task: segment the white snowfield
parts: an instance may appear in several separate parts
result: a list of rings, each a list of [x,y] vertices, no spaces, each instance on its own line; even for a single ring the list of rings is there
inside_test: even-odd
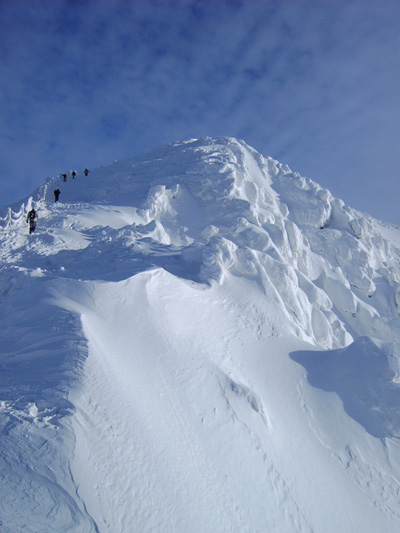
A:
[[[21,204],[2,210],[0,221],[0,531],[5,532],[157,532],[396,533],[400,531],[400,265],[400,229],[353,210],[321,187],[270,158],[265,158],[241,141],[228,138],[206,138],[166,146],[142,156],[66,179],[52,178]],[[33,204],[38,213],[37,230],[29,236],[26,217]],[[53,190],[60,188],[60,202],[54,203]]]

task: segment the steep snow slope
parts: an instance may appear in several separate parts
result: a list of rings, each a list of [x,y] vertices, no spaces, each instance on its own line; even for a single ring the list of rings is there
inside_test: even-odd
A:
[[[0,518],[4,531],[345,531],[399,531],[400,460],[399,273],[400,230],[355,211],[311,181],[234,139],[207,138],[163,147],[151,153],[63,181],[53,177],[21,205],[4,210],[0,219],[1,258],[0,309],[2,322],[0,352],[1,494],[3,505]],[[35,234],[28,235],[25,217],[33,203],[40,216]],[[53,189],[61,188],[60,202],[54,204]]]

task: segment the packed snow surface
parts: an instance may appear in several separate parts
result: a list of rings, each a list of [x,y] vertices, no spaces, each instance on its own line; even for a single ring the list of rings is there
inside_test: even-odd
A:
[[[165,146],[151,153],[73,176],[51,178],[29,198],[0,212],[1,271],[0,284],[0,528],[2,532],[269,532],[371,533],[400,531],[400,285],[400,229],[353,210],[314,183],[272,159],[263,157],[243,142],[228,138],[206,138]],[[33,205],[39,214],[35,233],[29,235],[25,217]],[[60,188],[60,200],[55,204],[53,190]]]

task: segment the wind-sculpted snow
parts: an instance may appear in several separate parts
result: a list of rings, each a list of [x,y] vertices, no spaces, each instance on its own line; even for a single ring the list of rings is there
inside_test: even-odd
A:
[[[47,291],[42,279],[34,278],[11,288],[0,309],[1,330],[0,335],[0,439],[1,453],[0,468],[1,478],[0,491],[2,504],[0,513],[1,531],[9,532],[94,531],[94,525],[77,495],[69,465],[72,455],[74,437],[68,421],[75,408],[68,398],[68,392],[80,372],[86,348],[86,341],[82,336],[77,317],[45,302],[43,298]]]
[[[272,159],[263,157],[243,142],[225,138],[207,138],[165,146],[154,152],[62,180],[53,176],[30,197],[0,213],[0,320],[0,442],[2,453],[2,531],[324,531],[398,531],[400,366],[399,283],[400,230],[354,210],[314,183]],[[28,236],[26,216],[33,205],[38,213],[37,229]],[[53,189],[60,188],[60,202],[54,203]]]
[[[348,347],[334,352],[308,352],[292,354],[293,358],[307,368],[309,382],[314,386],[327,391],[335,392],[340,398],[347,413],[360,424],[372,435],[381,439],[387,437],[400,437],[400,419],[399,370],[399,344],[387,343],[374,344],[368,337],[361,337]]]
[[[87,177],[80,175],[64,184],[53,178],[36,193],[40,216],[37,233],[31,237],[20,234],[31,199],[15,214],[11,209],[3,219],[3,257],[10,264],[49,273],[63,268],[64,275],[84,279],[123,279],[152,266],[160,266],[177,275],[206,283],[222,281],[227,272],[254,280],[288,317],[299,337],[324,347],[340,347],[361,335],[367,334],[395,341],[399,336],[398,316],[399,242],[398,231],[394,242],[384,238],[380,231],[382,225],[346,206],[310,180],[301,177],[271,159],[265,159],[241,142],[210,139],[161,148],[154,153],[94,171]],[[60,187],[62,203],[52,205],[52,189]],[[95,267],[100,253],[103,259],[100,273]]]

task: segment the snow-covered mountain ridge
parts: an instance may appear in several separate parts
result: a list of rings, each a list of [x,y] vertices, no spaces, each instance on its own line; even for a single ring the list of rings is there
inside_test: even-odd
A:
[[[55,177],[36,192],[35,198],[40,218],[36,233],[30,237],[26,233],[25,215],[32,202],[32,197],[15,213],[10,209],[2,219],[2,259],[15,270],[27,270],[36,275],[60,275],[81,279],[95,279],[99,274],[94,267],[101,252],[103,266],[100,276],[110,280],[124,279],[153,265],[198,282],[221,281],[227,274],[257,282],[265,295],[268,309],[282,315],[285,333],[289,323],[297,336],[322,347],[339,347],[362,335],[371,335],[383,340],[399,341],[400,270],[399,266],[400,232],[398,228],[377,221],[352,209],[310,180],[302,177],[270,158],[265,159],[244,143],[233,139],[205,139],[164,147],[152,153],[93,171],[87,178],[81,175],[65,184]],[[61,188],[61,202],[54,205],[52,192],[55,187]],[[64,255],[61,274],[59,261],[52,267],[52,257]]]
[[[241,141],[228,138],[205,138],[162,147],[156,151],[67,179],[51,178],[30,197],[0,213],[0,315],[2,323],[0,362],[0,420],[5,462],[3,468],[4,531],[190,531],[235,531],[398,531],[400,383],[399,382],[400,229],[353,210],[311,180],[303,178],[272,158],[265,158]],[[39,215],[36,231],[28,236],[26,216],[33,204]],[[60,188],[60,202],[54,203],[53,190]]]

